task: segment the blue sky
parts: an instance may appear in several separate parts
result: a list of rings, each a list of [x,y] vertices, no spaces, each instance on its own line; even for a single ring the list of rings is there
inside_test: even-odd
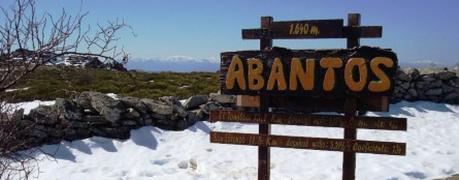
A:
[[[454,64],[459,62],[459,1],[455,0],[430,1],[422,0],[406,0],[402,1],[394,0],[374,1],[352,0],[348,1],[336,0],[307,1],[281,0],[234,0],[230,1],[198,0],[189,1],[169,0],[160,1],[146,0],[83,0],[82,9],[89,12],[86,22],[92,24],[118,18],[123,19],[133,27],[137,37],[132,36],[129,31],[123,32],[123,43],[132,56],[145,58],[181,55],[202,58],[214,57],[218,58],[220,52],[258,48],[258,40],[241,40],[241,28],[255,28],[259,26],[260,16],[273,16],[274,20],[329,19],[341,18],[346,20],[347,13],[356,12],[362,14],[362,25],[383,25],[383,39],[366,39],[361,41],[362,45],[380,46],[393,49],[397,54],[401,62],[434,61],[440,64]],[[294,48],[345,48],[345,39],[322,39],[320,40],[276,40],[273,45]],[[52,12],[65,8],[71,11],[77,11],[81,3],[79,0],[43,0],[38,2],[40,9]],[[1,4],[7,3],[12,0],[1,0]]]

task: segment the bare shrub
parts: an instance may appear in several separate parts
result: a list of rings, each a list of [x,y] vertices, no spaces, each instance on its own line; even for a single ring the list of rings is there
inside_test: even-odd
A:
[[[132,29],[121,20],[109,21],[104,25],[98,24],[92,28],[88,25],[82,24],[87,13],[68,14],[64,9],[59,15],[53,15],[49,13],[37,13],[36,0],[15,0],[13,5],[0,7],[0,129],[0,179],[30,179],[31,175],[38,171],[38,161],[29,153],[19,153],[32,142],[25,142],[23,136],[29,128],[33,128],[34,124],[24,124],[21,120],[22,114],[14,108],[5,103],[13,97],[6,97],[5,90],[11,88],[21,79],[43,65],[57,61],[70,56],[80,56],[95,57],[108,61],[115,61],[120,60],[126,64],[129,55],[123,49],[114,44],[120,39],[115,35],[122,29]]]

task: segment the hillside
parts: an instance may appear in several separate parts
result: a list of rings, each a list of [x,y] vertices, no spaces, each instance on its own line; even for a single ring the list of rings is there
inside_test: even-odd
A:
[[[13,102],[31,101],[36,99],[43,100],[53,100],[57,98],[66,98],[83,91],[96,91],[104,93],[113,93],[143,98],[155,98],[163,96],[175,96],[183,99],[195,94],[207,94],[218,91],[218,76],[216,73],[202,72],[178,73],[174,72],[161,72],[155,73],[130,71],[130,72],[113,71],[101,69],[85,69],[73,67],[59,67],[47,66],[41,68],[29,75],[6,93],[6,97],[14,97]]]

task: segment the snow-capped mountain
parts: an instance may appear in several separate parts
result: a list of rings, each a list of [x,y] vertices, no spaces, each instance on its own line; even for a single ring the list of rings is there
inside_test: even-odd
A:
[[[196,58],[185,56],[171,56],[169,57],[163,57],[147,58],[149,59],[143,58],[134,58],[130,60],[126,65],[127,68],[131,70],[134,69],[134,70],[151,71],[156,72],[163,71],[186,72],[198,71],[207,72],[216,72],[219,68],[219,60],[213,57],[211,58]]]

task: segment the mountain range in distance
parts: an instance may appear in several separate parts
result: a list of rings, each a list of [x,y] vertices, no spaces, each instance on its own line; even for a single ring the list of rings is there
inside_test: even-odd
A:
[[[215,72],[219,70],[220,66],[220,60],[214,57],[208,58],[197,58],[185,56],[172,56],[168,57],[144,58],[133,58],[125,65],[128,70],[133,70],[151,72],[162,72],[166,71],[177,72]],[[452,68],[456,65],[452,64],[445,64],[440,62],[430,61],[399,61],[399,66],[403,68],[409,68],[407,67],[416,68],[445,68],[443,67]]]
[[[220,66],[220,61],[216,58],[196,58],[184,56],[172,56],[170,57],[166,57],[150,58],[146,59],[142,58],[136,58],[132,59],[125,65],[127,69],[132,70],[152,72],[161,72],[165,71],[180,72],[215,72],[219,70]]]

